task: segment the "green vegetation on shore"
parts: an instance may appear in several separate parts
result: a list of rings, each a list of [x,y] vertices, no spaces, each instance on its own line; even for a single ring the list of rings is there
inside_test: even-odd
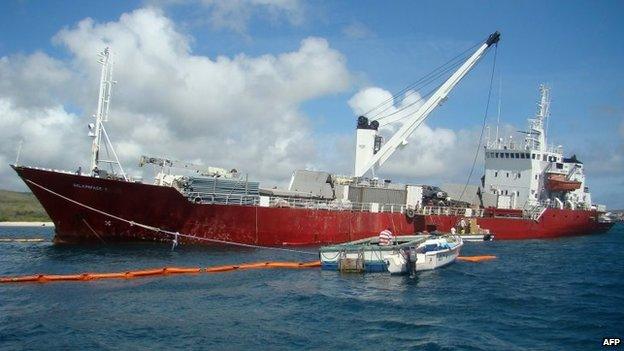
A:
[[[0,222],[5,221],[27,222],[32,221],[50,221],[48,216],[33,194],[28,192],[17,192],[4,190],[0,190]]]

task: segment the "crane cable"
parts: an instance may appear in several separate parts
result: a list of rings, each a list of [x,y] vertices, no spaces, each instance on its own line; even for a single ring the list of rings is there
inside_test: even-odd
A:
[[[469,183],[474,170],[479,153],[481,147],[489,109],[493,84],[493,80],[495,71],[497,54],[498,44],[499,43],[495,43],[495,48],[492,68],[490,81],[485,111],[482,124],[478,145],[476,150],[474,156],[471,168],[465,184],[458,201],[461,201]]]
[[[431,76],[435,75],[437,71],[445,68],[446,66],[459,59],[461,63],[461,60],[465,58],[467,52],[468,52],[478,45],[478,43],[465,50],[443,64],[437,67],[433,70],[413,83],[402,89],[394,94],[389,98],[385,100],[365,113],[364,116],[374,111],[387,103],[392,101],[397,98],[402,94],[406,92],[411,89],[414,89],[419,86],[422,82],[427,80],[431,78]]]
[[[405,106],[404,106],[389,114],[375,119],[374,120],[378,121],[405,111],[409,108],[426,99],[435,93],[444,83],[442,82],[437,86],[424,95],[421,96],[421,98]],[[408,111],[410,113],[407,113],[403,116],[395,120],[397,121],[394,122],[400,121],[407,118],[407,117],[411,116],[412,112]]]
[[[423,101],[429,96],[433,94],[443,83],[443,81],[433,89],[426,94],[421,96],[419,99],[413,102],[408,105],[400,107],[395,111],[380,117],[376,117],[385,112],[396,105],[392,104],[389,105],[371,117],[371,120],[376,120],[378,121],[396,114],[403,111],[419,102]],[[463,60],[461,60],[448,67],[434,76],[429,79],[418,88],[418,91],[428,86],[450,71],[452,71],[463,63]],[[419,92],[415,90],[411,90],[408,94],[405,95],[404,100],[408,96]],[[469,57],[466,56],[461,58],[463,59]]]
[[[482,42],[478,42],[469,48],[460,53],[443,64],[437,67],[433,70],[424,76],[397,92],[393,94],[393,95],[374,107],[363,114],[365,116],[378,109],[397,98],[402,94],[406,92],[411,89],[415,89],[424,81],[431,79],[431,77],[437,74],[440,74],[439,70],[444,70],[447,65],[451,65],[452,62],[454,66],[458,64],[453,62],[457,60],[462,61],[466,55],[466,53],[478,46]],[[432,78],[434,79],[440,78],[438,77]]]

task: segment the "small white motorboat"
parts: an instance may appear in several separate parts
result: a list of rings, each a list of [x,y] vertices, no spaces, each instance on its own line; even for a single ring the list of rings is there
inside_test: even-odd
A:
[[[398,236],[394,238],[392,245],[381,245],[377,236],[336,245],[324,246],[320,248],[320,254],[321,266],[323,270],[334,270],[344,272],[388,272],[387,259],[389,256],[408,249],[416,247],[431,237],[428,235],[410,235],[408,236]]]
[[[423,242],[418,244],[417,246],[405,247],[386,256],[386,263],[387,269],[391,274],[412,273],[425,270],[430,270],[447,265],[455,261],[458,256],[463,245],[463,241],[460,235],[449,234],[440,236],[433,235]]]
[[[399,236],[395,237],[392,245],[380,245],[378,236],[337,245],[325,246],[320,248],[320,254],[321,266],[323,270],[335,270],[343,272],[389,272],[393,274],[410,273],[418,271],[434,269],[446,265],[455,261],[463,244],[462,238],[458,235],[420,234],[422,235]]]

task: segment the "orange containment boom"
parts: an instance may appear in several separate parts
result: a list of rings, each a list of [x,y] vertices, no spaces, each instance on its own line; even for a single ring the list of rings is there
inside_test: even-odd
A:
[[[456,260],[471,262],[480,262],[493,260],[497,258],[496,256],[492,255],[484,255],[482,256],[459,256]]]
[[[7,277],[0,277],[0,283],[40,282],[41,283],[59,281],[85,281],[107,279],[128,279],[153,276],[161,276],[181,274],[215,273],[238,270],[283,268],[288,269],[300,269],[321,267],[320,261],[313,261],[311,262],[263,262],[249,263],[237,265],[228,265],[208,267],[204,268],[198,267],[166,267],[154,269],[149,269],[133,271],[102,273],[87,273],[63,275],[48,275],[44,274]]]

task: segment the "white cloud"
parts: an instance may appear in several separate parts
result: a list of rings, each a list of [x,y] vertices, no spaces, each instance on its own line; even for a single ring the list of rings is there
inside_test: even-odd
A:
[[[292,25],[299,25],[303,23],[305,16],[305,7],[301,0],[148,0],[147,3],[153,6],[160,7],[165,7],[191,5],[196,6],[194,12],[191,16],[198,17],[191,20],[193,22],[203,24],[208,23],[213,29],[222,30],[228,30],[243,35],[247,35],[249,23],[254,17],[276,23],[285,20]]]
[[[355,21],[342,28],[342,34],[348,38],[353,39],[363,39],[370,38],[375,36],[374,32],[364,24],[358,21]]]
[[[322,163],[307,119],[298,108],[303,102],[347,89],[352,82],[343,54],[331,48],[325,39],[312,37],[302,40],[297,50],[276,55],[249,56],[244,54],[212,58],[193,54],[190,45],[192,39],[178,31],[175,24],[158,9],[143,8],[121,16],[117,22],[99,23],[87,18],[71,28],[62,29],[54,38],[54,42],[67,48],[70,54],[69,62],[57,61],[41,53],[25,56],[3,57],[0,62],[3,81],[0,92],[3,116],[2,140],[37,139],[49,146],[43,154],[24,147],[23,156],[33,163],[73,169],[79,159],[85,169],[88,156],[90,139],[85,136],[89,118],[73,116],[59,101],[67,99],[72,109],[83,109],[88,116],[95,110],[99,72],[96,54],[106,46],[112,47],[115,62],[114,77],[117,82],[113,90],[111,120],[107,127],[124,165],[135,165],[140,154],[162,155],[219,166],[237,168],[253,177],[278,182],[288,178],[294,169]],[[3,156],[14,154],[8,142],[3,142],[0,151]],[[42,71],[29,76],[26,67],[34,66]],[[31,96],[34,90],[47,92],[41,96]]]
[[[17,55],[10,57],[0,57],[0,96],[9,97],[18,106],[40,107],[49,106],[58,103],[61,97],[59,93],[63,90],[65,85],[71,80],[71,72],[64,67],[63,63],[52,58],[41,52],[37,52],[29,56]]]
[[[261,16],[267,16],[274,21],[278,21],[282,17],[286,18],[290,23],[295,25],[300,24],[303,20],[303,7],[299,0],[201,0],[202,4],[210,10],[210,22],[213,27],[227,29],[240,33],[246,33],[248,24],[255,11],[259,11]]]
[[[391,93],[381,88],[375,87],[368,87],[363,89],[362,89],[353,96],[348,102],[355,115],[365,115],[370,111],[377,108],[381,103],[388,102],[387,104],[393,103]]]
[[[378,120],[381,126],[380,130],[386,134],[395,132],[400,126],[402,121],[414,113],[421,107],[424,102],[420,94],[413,90],[408,90],[403,93],[401,99],[393,98],[391,93],[383,89],[376,87],[369,87],[361,90],[352,97],[348,102],[349,105],[356,115],[364,115],[371,120]]]
[[[48,107],[35,107],[27,108],[16,106],[11,100],[0,96],[0,154],[3,158],[14,162],[18,148],[21,142],[20,164],[35,164],[39,166],[54,168],[64,167],[74,169],[79,163],[87,161],[89,151],[88,147],[89,141],[86,137],[86,128],[80,128],[78,117],[68,112],[60,105]],[[4,162],[0,172],[0,178],[3,179],[2,187],[13,187],[18,183],[16,178]]]

